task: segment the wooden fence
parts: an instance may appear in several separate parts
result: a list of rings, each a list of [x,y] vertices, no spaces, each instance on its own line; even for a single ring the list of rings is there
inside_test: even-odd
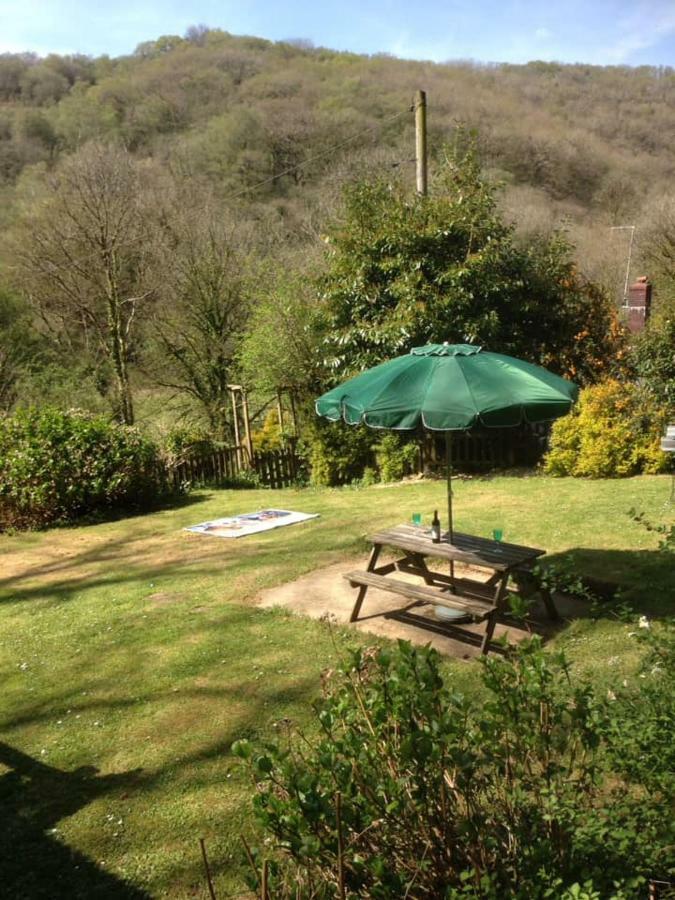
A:
[[[170,482],[178,489],[186,483],[225,486],[245,480],[246,473],[255,472],[261,484],[273,488],[290,487],[297,479],[302,464],[292,443],[284,449],[255,452],[250,460],[245,446],[233,446],[189,457],[170,467],[168,471]],[[453,435],[452,446],[453,466],[459,471],[485,471],[490,469],[536,465],[545,450],[548,436],[548,424],[509,429],[485,429]],[[423,438],[411,436],[410,440],[418,440],[420,448],[417,471],[442,471],[445,466],[445,443],[443,435],[433,436],[426,432]]]
[[[184,459],[169,468],[169,477],[174,486],[178,488],[187,483],[193,484],[226,485],[235,483],[244,477],[246,472],[255,472],[263,485],[273,488],[289,487],[297,478],[299,469],[299,460],[292,445],[282,450],[255,452],[250,464],[247,449],[243,446],[223,448]]]
[[[294,483],[298,476],[300,462],[293,447],[290,446],[284,449],[261,452],[255,452],[253,456],[253,468],[260,478],[263,484],[275,488],[285,487]]]
[[[478,429],[470,432],[460,432],[453,434],[451,446],[453,466],[458,470],[474,471],[536,465],[546,450],[550,426],[546,423],[535,425],[525,425],[515,428]],[[419,471],[445,467],[445,439],[443,435],[435,436],[427,435],[421,444]]]

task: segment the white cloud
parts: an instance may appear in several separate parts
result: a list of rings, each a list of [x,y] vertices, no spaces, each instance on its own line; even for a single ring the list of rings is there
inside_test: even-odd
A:
[[[536,28],[534,35],[536,39],[541,40],[546,40],[552,37],[552,32],[548,28],[544,27]]]
[[[640,4],[634,14],[623,19],[618,24],[618,37],[615,42],[601,51],[602,58],[608,63],[619,64],[629,62],[634,53],[657,45],[661,40],[675,33],[675,10],[670,3],[663,3],[647,2]]]

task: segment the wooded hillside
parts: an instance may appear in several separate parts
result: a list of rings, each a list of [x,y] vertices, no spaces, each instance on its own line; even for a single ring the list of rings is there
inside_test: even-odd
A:
[[[0,175],[5,203],[12,200],[12,187],[28,166],[48,165],[89,139],[118,137],[136,154],[151,156],[203,179],[224,198],[300,164],[301,168],[246,193],[246,203],[263,202],[295,218],[332,182],[367,165],[410,167],[412,117],[404,114],[417,87],[428,90],[430,146],[437,154],[458,121],[478,130],[485,163],[509,184],[517,207],[539,208],[553,200],[557,211],[580,218],[590,214],[603,215],[609,224],[639,215],[650,197],[659,197],[670,184],[675,168],[671,139],[675,131],[675,73],[672,69],[611,67],[533,62],[524,66],[410,62],[384,56],[365,57],[285,43],[276,43],[196,28],[185,38],[166,36],[138,47],[133,56],[118,58],[0,56]],[[361,131],[361,135],[335,152],[331,148]]]

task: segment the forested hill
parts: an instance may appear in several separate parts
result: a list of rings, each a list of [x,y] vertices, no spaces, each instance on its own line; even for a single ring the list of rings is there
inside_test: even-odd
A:
[[[414,149],[410,103],[416,87],[428,91],[431,153],[438,153],[459,121],[478,131],[484,164],[507,184],[505,203],[521,221],[566,217],[577,223],[602,220],[606,225],[640,218],[651,201],[669,189],[675,168],[672,143],[675,132],[675,72],[670,68],[600,67],[533,62],[523,66],[412,62],[381,55],[366,57],[307,46],[303,41],[278,43],[201,28],[192,28],[185,37],[166,36],[139,46],[133,55],[119,58],[0,55],[0,187],[5,225],[11,214],[13,191],[24,170],[37,164],[48,166],[92,137],[121,139],[135,154],[154,157],[193,177],[202,177],[222,199],[235,195],[244,203],[270,203],[291,230],[307,229],[308,208],[324,202],[333,185],[354,172],[390,166],[409,172]]]

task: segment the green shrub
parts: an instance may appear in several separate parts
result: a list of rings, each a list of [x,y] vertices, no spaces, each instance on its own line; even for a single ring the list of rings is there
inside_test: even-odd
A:
[[[375,431],[364,426],[349,426],[341,422],[327,423],[320,421],[313,425],[308,442],[308,450],[312,483],[321,486],[333,486],[356,482],[370,484],[376,481],[375,472],[379,473],[379,480],[386,482],[398,481],[414,470],[418,457],[418,446],[413,442],[404,442],[401,436],[395,433]]]
[[[414,470],[419,457],[418,444],[411,442],[405,442],[397,433],[385,433],[375,446],[375,457],[380,474],[381,481],[386,482],[400,481],[406,475],[411,474]]]
[[[169,432],[164,441],[164,455],[169,465],[174,465],[193,457],[213,452],[218,444],[213,439],[212,435],[200,426],[182,425],[174,428]]]
[[[320,486],[335,486],[349,483],[363,477],[364,470],[371,463],[373,454],[372,447],[377,435],[365,426],[349,426],[341,422],[325,422],[317,419],[305,439],[311,471],[311,483]]]
[[[280,450],[283,445],[283,436],[279,426],[279,415],[277,409],[270,409],[267,414],[261,428],[252,432],[252,442],[255,451]]]
[[[670,464],[668,456],[660,450],[660,440],[668,420],[668,411],[646,390],[635,384],[609,380],[583,389],[578,403],[571,413],[555,422],[551,430],[550,448],[544,460],[544,472],[554,475],[568,475],[597,478],[627,476],[643,473],[656,473],[666,471]]]
[[[322,699],[316,705],[318,735],[294,735],[256,746],[242,741],[233,749],[250,764],[256,789],[254,808],[265,835],[266,868],[273,897],[426,898],[628,898],[644,896],[648,874],[668,874],[673,831],[671,811],[672,778],[642,780],[646,765],[665,768],[653,754],[642,765],[643,742],[623,740],[637,724],[649,736],[675,712],[673,677],[649,674],[621,696],[597,696],[587,684],[574,685],[564,656],[545,653],[536,639],[500,657],[495,655],[483,661],[483,697],[469,702],[444,682],[437,652],[400,642],[397,650],[356,651],[344,669],[326,677]],[[672,629],[653,635],[654,651],[672,659],[675,642]],[[256,870],[250,887],[260,890],[261,850],[250,854]],[[669,740],[669,728],[662,727],[659,747]],[[647,689],[655,695],[649,704],[639,704]]]
[[[143,509],[157,500],[165,488],[163,469],[159,463],[155,446],[134,428],[117,425],[103,418],[76,411],[65,412],[49,407],[20,410],[15,415],[0,418],[0,527],[38,527],[75,520],[83,515],[121,510]]]
[[[643,379],[645,387],[659,402],[665,406],[671,416],[675,415],[675,316],[651,321],[646,329],[635,339],[629,354],[629,361],[638,377]]]

